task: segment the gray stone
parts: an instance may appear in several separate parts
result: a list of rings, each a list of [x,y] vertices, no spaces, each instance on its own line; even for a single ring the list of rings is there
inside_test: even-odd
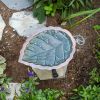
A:
[[[16,30],[19,35],[22,36],[28,37],[32,34],[34,33],[39,29],[45,27],[45,23],[41,24],[39,24],[39,21],[35,18],[33,17],[33,13],[31,12],[22,11],[20,12],[13,13],[12,17],[9,19],[9,25],[15,29],[13,30]]]
[[[24,9],[29,7],[32,6],[33,2],[33,0],[1,0],[7,7],[11,9],[18,10]]]
[[[1,14],[0,17],[0,41],[2,38],[3,31],[6,25],[3,19],[2,18]]]
[[[9,83],[9,88],[8,88],[10,92],[10,94],[6,96],[6,100],[14,100],[14,97],[16,93],[19,97],[20,93],[20,89],[21,85],[20,83]]]

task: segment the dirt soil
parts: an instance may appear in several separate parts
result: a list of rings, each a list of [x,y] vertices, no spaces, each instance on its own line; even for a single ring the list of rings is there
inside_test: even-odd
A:
[[[84,45],[81,46],[77,45],[76,50],[76,52],[73,59],[68,66],[67,72],[66,73],[66,77],[62,79],[52,80],[40,81],[39,89],[40,88],[47,88],[47,87],[51,88],[62,89],[66,91],[66,95],[67,99],[72,93],[71,92],[72,89],[81,84],[86,84],[88,80],[88,75],[90,71],[93,67],[97,66],[99,67],[95,58],[95,56],[93,53],[93,47],[94,49],[97,34],[96,33],[92,28],[93,25],[100,24],[100,14],[97,14],[96,16],[86,21],[77,27],[73,28],[75,29],[70,29],[70,31],[74,36],[79,34],[83,36],[86,40]],[[7,68],[5,72],[7,75],[8,76],[13,78],[13,82],[20,82],[24,79],[27,78],[27,72],[28,66],[26,66],[22,64],[18,63],[19,54],[23,44],[25,42],[26,38],[24,37],[20,37],[15,30],[14,30],[9,26],[8,21],[9,23],[9,18],[12,14],[13,12],[17,12],[16,11],[8,9],[0,0],[0,13],[2,16],[6,24],[7,24],[4,30],[4,32],[3,37],[1,42],[0,40],[0,55],[4,56],[6,58],[7,62]],[[58,20],[60,19],[52,18],[48,18],[48,25],[52,25],[57,26],[59,21]],[[100,4],[99,0],[94,0],[96,8],[100,6]],[[31,8],[27,9],[30,10]],[[67,100],[69,100],[68,98]]]

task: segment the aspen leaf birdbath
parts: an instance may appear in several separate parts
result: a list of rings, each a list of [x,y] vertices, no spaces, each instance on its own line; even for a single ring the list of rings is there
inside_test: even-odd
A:
[[[42,80],[50,79],[55,78],[60,78],[64,77],[67,69],[67,66],[70,60],[72,59],[75,52],[75,48],[76,44],[74,39],[70,32],[66,30],[59,27],[49,27],[38,30],[35,34],[34,34],[26,40],[25,44],[24,44],[20,53],[19,62],[32,67],[32,68],[39,78]]]

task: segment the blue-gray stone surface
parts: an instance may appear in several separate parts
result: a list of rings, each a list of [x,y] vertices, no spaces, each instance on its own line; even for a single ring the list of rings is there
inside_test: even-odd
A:
[[[38,29],[45,27],[45,22],[41,24],[39,24],[39,20],[33,17],[33,12],[31,11],[19,11],[21,12],[17,12],[13,13],[9,20],[9,25],[13,28],[15,29],[13,30],[17,30],[15,31],[19,34],[18,35],[26,37],[30,37],[31,35],[31,34],[35,33]]]
[[[65,33],[59,30],[56,30],[56,31],[52,29],[53,30],[47,30],[40,33],[31,39],[26,47],[26,48],[24,52],[23,61],[25,61],[29,63],[33,63],[37,65],[47,66],[52,67],[52,66],[56,66],[66,61],[66,59],[68,59],[70,55],[70,54],[72,51],[72,42],[69,36]]]
[[[24,9],[29,7],[32,6],[33,2],[33,0],[1,0],[7,7],[11,9],[18,10]]]

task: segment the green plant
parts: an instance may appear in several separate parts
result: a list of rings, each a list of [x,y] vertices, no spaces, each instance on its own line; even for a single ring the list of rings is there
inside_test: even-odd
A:
[[[100,64],[100,36],[98,31],[100,30],[100,25],[94,25],[93,28],[97,34],[97,39],[95,47],[94,52],[96,56],[96,58],[99,64]]]
[[[55,13],[53,9],[53,4],[48,5],[50,6],[45,6],[44,9],[46,11],[46,15],[49,15],[54,16]]]
[[[4,90],[3,91],[3,87],[1,91],[0,89],[0,100],[6,100],[6,94]]]
[[[90,77],[89,82],[91,84],[96,84],[100,83],[100,70],[97,70],[97,68],[95,68],[89,73]]]
[[[73,90],[74,92],[74,94],[71,98],[71,100],[100,100],[100,73],[96,71],[98,70],[95,68],[90,72],[90,76],[89,85],[85,86],[82,85],[78,87],[78,88]]]
[[[11,80],[11,78],[9,78],[5,75],[7,74],[4,74],[4,70],[6,69],[6,65],[5,61],[6,61],[4,57],[0,56],[0,100],[6,100],[6,94],[10,93],[9,92],[8,87],[8,85]]]
[[[6,68],[6,65],[5,60],[6,62],[5,58],[0,55],[0,76],[1,76]]]
[[[34,16],[38,18],[41,24],[45,19],[46,17],[46,15],[53,16],[58,12],[59,12],[61,16],[61,20],[65,19],[66,18],[70,15],[81,10],[81,11],[89,9],[93,8],[92,7],[92,0],[36,0],[34,1],[33,10]]]
[[[79,16],[86,15],[87,15],[87,16],[78,21],[77,20],[74,24],[70,25],[70,29],[71,28],[78,25],[79,24],[91,17],[95,14],[99,12],[100,12],[100,8],[95,8],[97,9],[83,11],[78,12],[74,14],[69,15],[65,20],[64,18],[65,21],[70,20]]]
[[[100,30],[100,25],[95,25],[93,26],[94,30]]]
[[[28,76],[29,74],[29,79],[26,81],[22,83],[21,90],[21,94],[18,98],[17,96],[18,100],[58,100],[59,97],[63,95],[63,92],[58,90],[50,89],[41,90],[43,89],[38,89],[37,90],[36,85],[40,84],[37,82],[37,77],[34,77],[33,73],[29,72]]]
[[[44,92],[45,96],[47,97],[46,100],[57,100],[62,94],[63,96],[63,92],[61,91],[56,90],[48,88],[49,89],[45,89]]]
[[[88,87],[81,86],[77,89],[74,89],[74,92],[78,94],[74,95],[75,96],[70,99],[72,100],[100,100],[100,87],[98,86],[92,85],[94,86],[91,85],[86,86]]]
[[[9,82],[11,82],[11,78],[8,78],[6,75],[2,77],[2,85],[0,82],[0,100],[7,100],[5,98],[7,97],[5,96],[11,93],[11,90],[9,88]]]
[[[97,43],[95,49],[96,58],[99,64],[100,64],[100,38],[98,36]]]

